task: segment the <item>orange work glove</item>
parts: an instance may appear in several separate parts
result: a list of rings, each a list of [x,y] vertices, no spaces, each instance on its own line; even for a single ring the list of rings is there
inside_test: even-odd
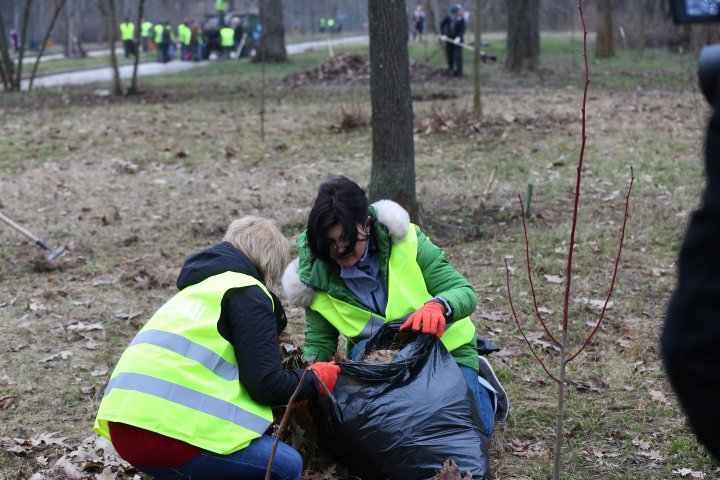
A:
[[[442,337],[446,322],[444,314],[444,307],[435,301],[426,303],[412,314],[399,329],[400,331],[411,329],[416,331],[420,330],[420,326],[422,323],[422,333],[435,335],[439,338]]]
[[[335,387],[337,377],[342,369],[332,361],[330,362],[318,362],[309,367],[317,374],[327,388],[331,391]],[[327,395],[328,393],[321,384],[318,389],[322,395]]]

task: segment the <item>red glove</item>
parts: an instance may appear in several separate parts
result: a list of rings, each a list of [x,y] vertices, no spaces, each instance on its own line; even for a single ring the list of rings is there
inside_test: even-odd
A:
[[[333,361],[329,362],[319,362],[315,363],[310,367],[318,376],[331,392],[335,385],[337,377],[342,369]],[[322,385],[320,385],[319,390],[322,395],[327,395],[328,393]]]
[[[442,337],[446,322],[444,314],[444,307],[435,301],[426,303],[412,314],[399,329],[400,331],[411,329],[416,331],[420,330],[420,326],[422,322],[422,332],[426,334],[436,335],[438,338]]]

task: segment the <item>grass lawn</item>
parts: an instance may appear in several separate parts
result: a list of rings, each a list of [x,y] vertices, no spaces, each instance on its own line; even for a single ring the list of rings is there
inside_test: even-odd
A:
[[[0,209],[52,245],[67,245],[67,253],[49,266],[38,248],[9,228],[0,229],[0,319],[0,479],[60,478],[96,459],[101,464],[80,475],[96,479],[109,460],[97,447],[87,459],[57,460],[93,437],[92,423],[103,388],[118,357],[143,322],[173,293],[175,278],[186,255],[219,241],[227,224],[239,215],[256,214],[277,219],[290,238],[303,228],[318,184],[330,174],[345,174],[367,188],[371,165],[371,128],[339,129],[343,110],[370,121],[369,85],[363,82],[326,82],[295,86],[283,80],[288,74],[310,69],[327,58],[326,50],[292,57],[288,63],[266,66],[265,140],[261,140],[261,65],[244,62],[219,62],[175,75],[141,78],[142,95],[125,98],[97,96],[98,85],[0,95]],[[610,61],[591,58],[586,151],[570,307],[571,345],[579,346],[598,317],[593,301],[605,299],[612,274],[632,166],[636,177],[618,281],[603,324],[588,348],[569,366],[566,404],[563,479],[619,479],[720,478],[720,469],[693,439],[659,362],[658,338],[675,278],[675,261],[686,223],[703,187],[702,144],[708,108],[694,84],[694,59],[662,50],[646,50],[641,58],[623,50]],[[551,473],[557,387],[534,360],[511,317],[503,259],[508,261],[513,302],[525,331],[552,372],[557,370],[556,354],[533,315],[518,197],[534,186],[528,226],[533,279],[540,306],[553,332],[561,322],[564,285],[554,280],[564,275],[581,129],[580,113],[584,75],[579,38],[549,39],[542,44],[543,69],[515,78],[503,71],[504,43],[495,40],[488,48],[501,62],[483,65],[483,118],[472,116],[472,79],[438,77],[414,84],[416,188],[425,231],[475,287],[480,301],[473,317],[478,331],[503,349],[489,357],[510,395],[512,411],[508,422],[498,425],[491,446],[492,468],[497,479],[545,479]],[[442,68],[445,61],[435,45],[411,44],[411,58]],[[288,306],[289,334],[301,344],[304,330],[302,311]],[[485,208],[479,207],[492,170],[498,174]],[[338,52],[368,53],[366,48],[337,48]],[[473,71],[468,55],[465,72]]]

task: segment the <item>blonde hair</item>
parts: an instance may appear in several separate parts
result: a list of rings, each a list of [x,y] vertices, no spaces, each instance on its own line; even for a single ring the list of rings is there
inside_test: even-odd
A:
[[[290,259],[289,242],[274,221],[256,216],[245,216],[233,221],[229,226],[223,239],[244,253],[258,270],[268,287],[278,284],[285,269]]]

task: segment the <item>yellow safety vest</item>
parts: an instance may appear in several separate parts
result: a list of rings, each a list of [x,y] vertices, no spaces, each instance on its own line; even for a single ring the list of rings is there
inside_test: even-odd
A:
[[[164,29],[164,26],[161,24],[155,24],[153,28],[154,28],[155,34],[154,38],[154,42],[158,45],[162,42],[162,37]]]
[[[228,10],[229,4],[227,0],[216,0],[215,5],[215,7],[216,11],[220,11],[225,12]]]
[[[153,26],[152,22],[148,21],[146,21],[141,24],[141,36],[144,37],[150,37]]]
[[[220,30],[221,40],[221,47],[234,47],[234,37],[235,33],[233,29],[229,27],[224,27]]]
[[[98,434],[110,439],[108,422],[125,423],[189,443],[203,449],[220,454],[228,454],[243,448],[266,431],[273,419],[271,408],[253,401],[239,381],[238,368],[233,346],[218,333],[217,324],[221,311],[222,298],[228,289],[252,286],[258,286],[273,300],[266,288],[254,277],[234,272],[225,272],[183,289],[160,308],[138,333],[120,358],[107,386],[93,427]]]
[[[180,24],[178,27],[178,39],[181,44],[186,45],[190,45],[191,33],[191,28],[184,24]]]
[[[123,41],[130,40],[134,40],[135,24],[130,22],[124,22],[120,24],[121,40]]]
[[[319,313],[326,319],[342,334],[356,343],[361,340],[369,337],[385,323],[402,318],[416,310],[432,297],[427,290],[421,269],[417,263],[417,254],[418,240],[415,225],[411,224],[406,239],[393,244],[388,267],[388,299],[384,318],[361,307],[355,306],[337,299],[322,291],[318,291],[313,302],[309,308]],[[447,324],[441,340],[447,350],[451,351],[472,341],[476,333],[474,325],[468,316],[462,319]]]

